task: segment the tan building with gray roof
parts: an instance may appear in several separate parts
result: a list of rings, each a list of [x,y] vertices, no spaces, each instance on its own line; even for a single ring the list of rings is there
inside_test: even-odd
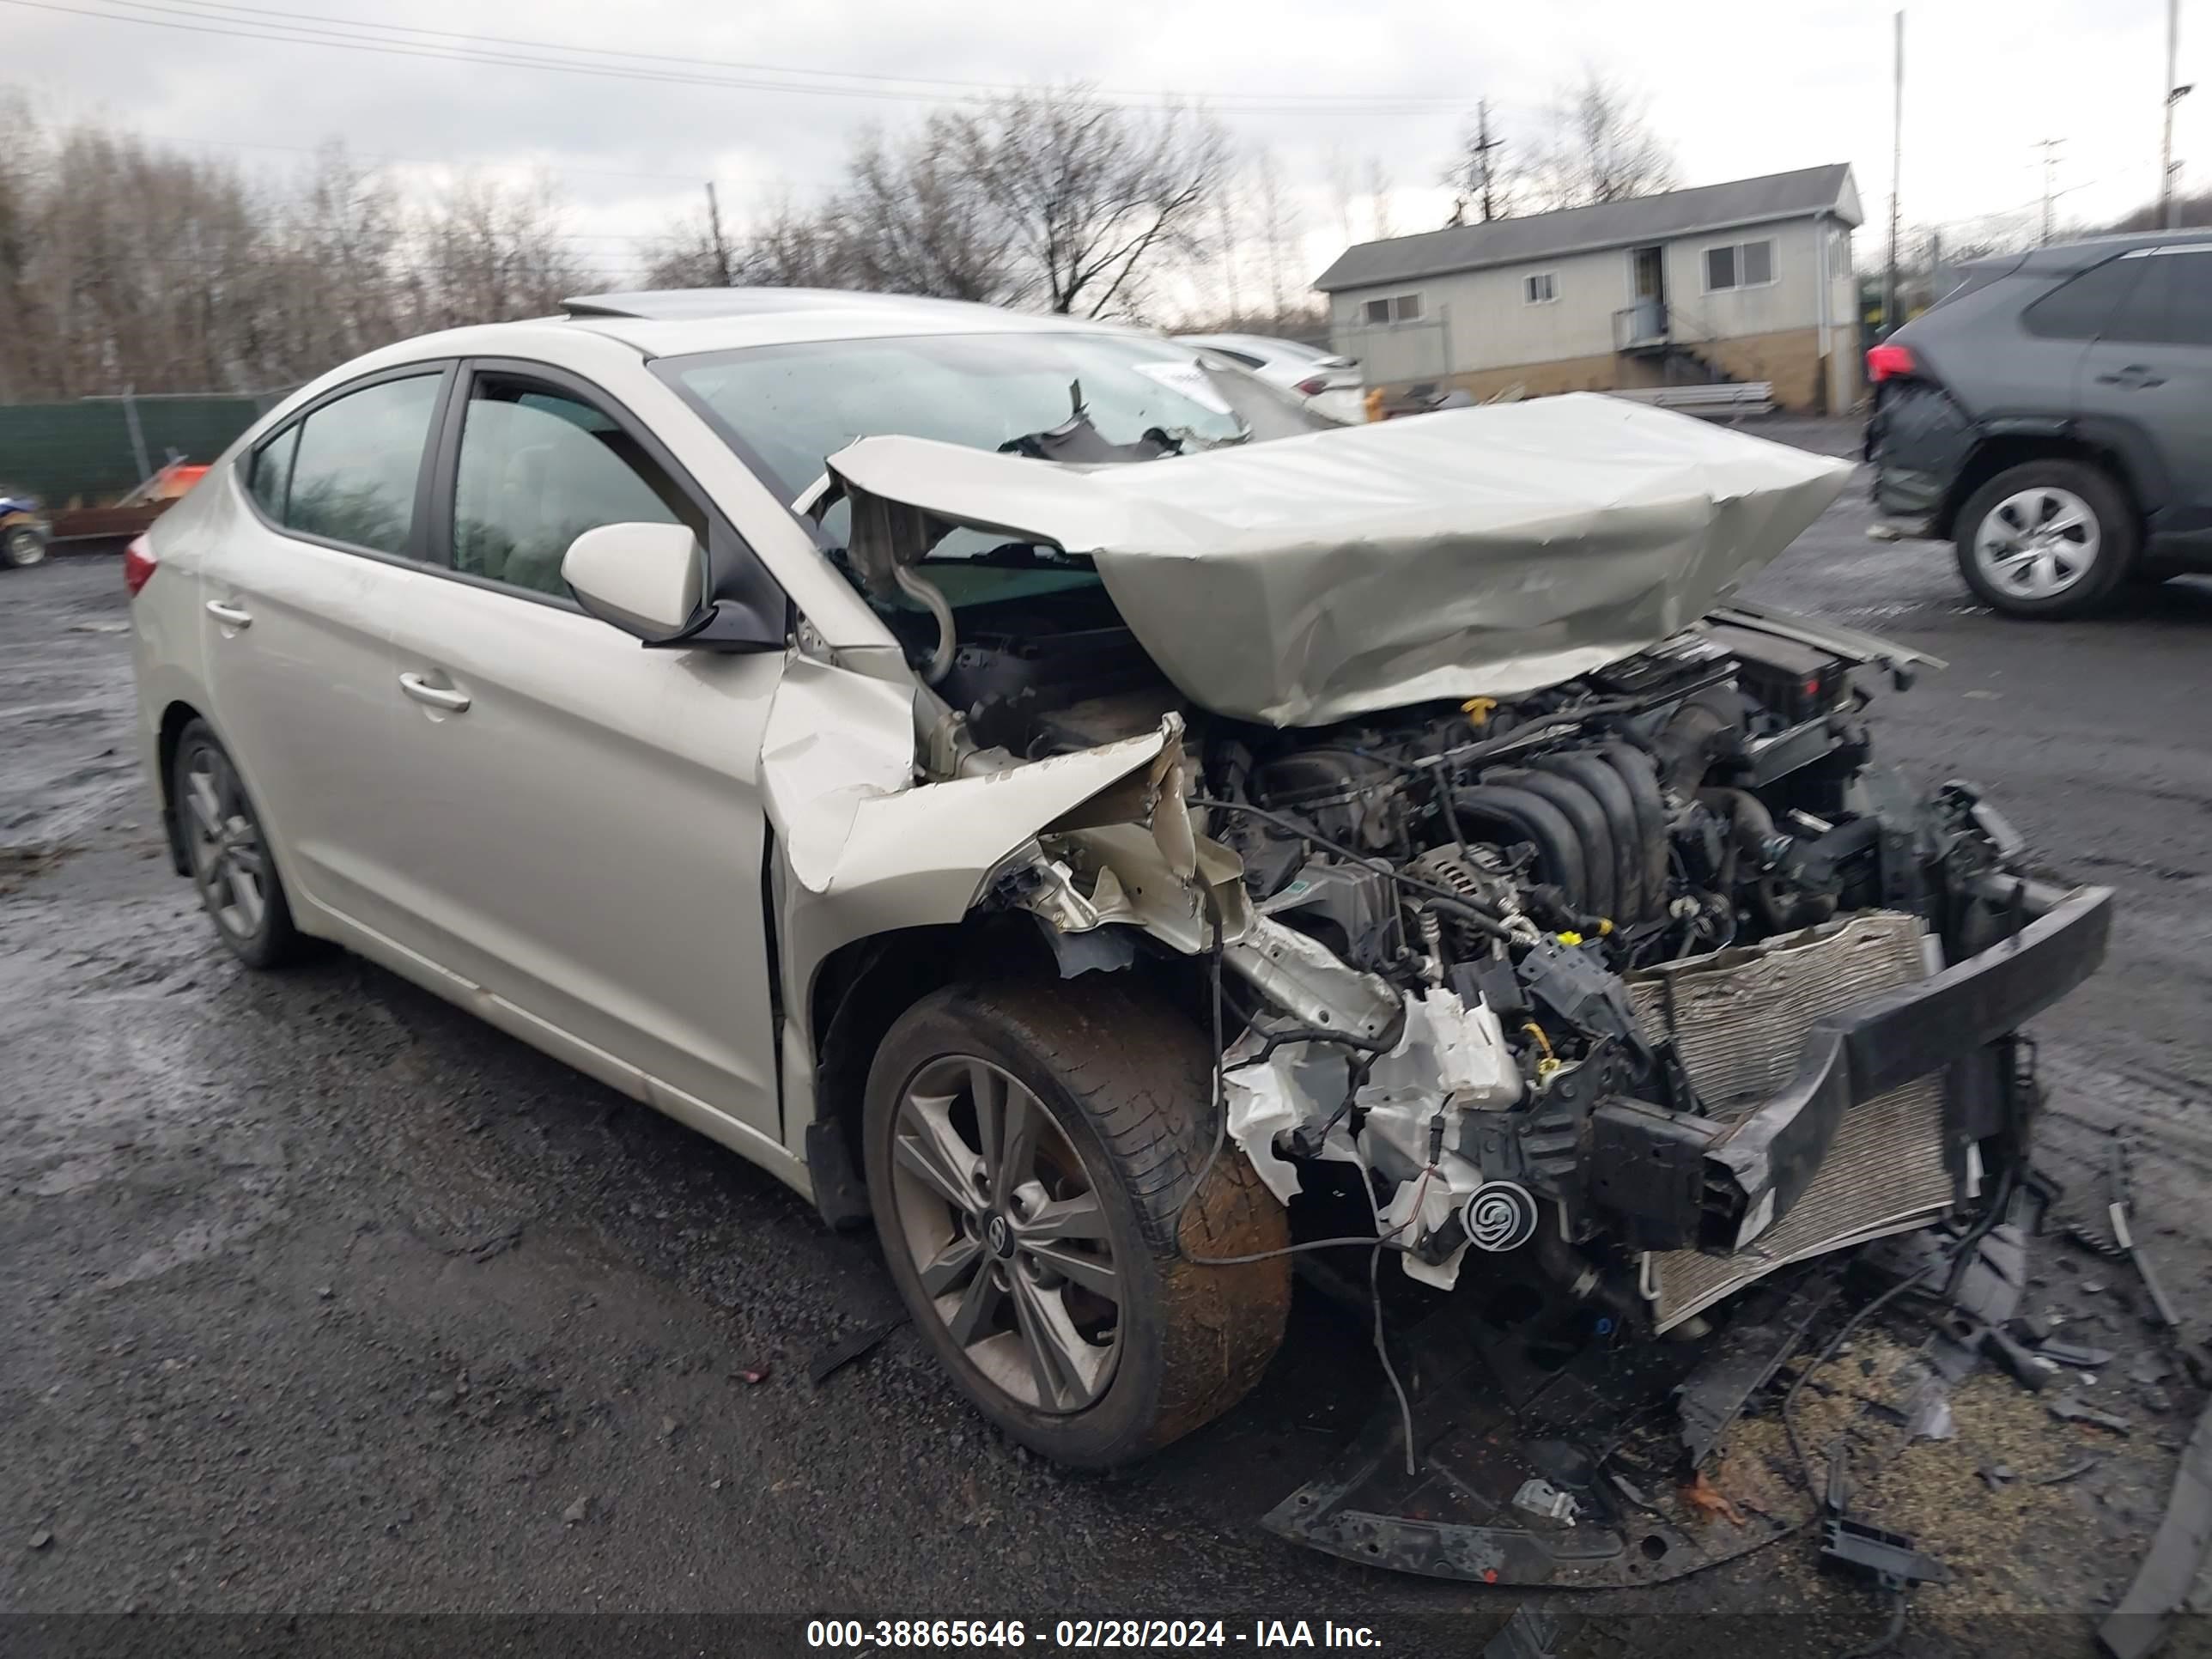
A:
[[[1732,380],[1770,382],[1778,405],[1802,411],[1847,410],[1860,392],[1850,234],[1863,218],[1849,164],[1832,165],[1572,210],[1504,219],[1354,245],[1315,283],[1329,299],[1334,348],[1362,362],[1370,386],[1454,386],[1484,398],[1518,385],[1530,394]]]

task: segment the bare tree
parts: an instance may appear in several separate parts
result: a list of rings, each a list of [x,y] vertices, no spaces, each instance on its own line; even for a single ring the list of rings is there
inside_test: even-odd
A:
[[[2198,227],[2212,224],[2212,191],[2203,191],[2193,193],[2179,193],[2176,198],[2177,217],[2174,223],[2182,227]],[[2104,228],[2108,233],[2123,233],[2163,228],[2166,222],[2160,205],[2154,201],[2140,206]]]
[[[1285,313],[1287,271],[1296,254],[1300,230],[1297,205],[1285,191],[1280,164],[1272,151],[1261,152],[1254,168],[1272,314],[1279,325]]]
[[[267,250],[252,196],[234,172],[86,126],[50,134],[27,122],[14,131],[0,186],[0,391],[12,397],[70,398],[125,389],[163,391],[223,384],[250,369],[250,343],[238,325],[253,297]]]
[[[1679,177],[1671,147],[1649,126],[1644,98],[1595,69],[1585,69],[1580,82],[1560,91],[1538,140],[1530,147],[1528,172],[1531,191],[1545,210],[1554,210],[1601,204],[1656,193],[1674,188]]]
[[[1394,234],[1390,201],[1395,185],[1379,157],[1370,156],[1366,163],[1365,179],[1372,232],[1375,240],[1387,240]]]
[[[471,176],[431,198],[418,216],[413,236],[419,251],[416,281],[410,284],[411,325],[425,330],[543,314],[556,307],[561,298],[586,286],[584,274],[562,240],[563,210],[548,179],[517,186]]]
[[[1228,143],[1217,122],[1176,107],[1149,113],[1100,103],[1082,87],[1009,95],[977,113],[946,117],[963,171],[994,210],[1035,297],[1053,312],[1096,316],[1134,307],[1155,265],[1164,258],[1195,256],[1205,248],[1204,216],[1227,167]]]
[[[1324,168],[1333,206],[1340,222],[1340,235],[1348,246],[1354,239],[1353,202],[1356,192],[1351,163],[1340,147],[1333,143],[1325,155]]]
[[[988,302],[1013,299],[1023,289],[1000,209],[988,190],[967,168],[963,126],[944,114],[933,115],[902,147],[895,148],[878,133],[865,137],[848,163],[847,182],[828,215],[858,287]]]
[[[1243,315],[1244,308],[1237,267],[1242,252],[1244,204],[1236,167],[1227,167],[1213,198],[1218,233],[1216,246],[1223,298],[1231,313]]]
[[[334,363],[402,336],[400,268],[407,256],[405,217],[398,193],[386,174],[356,162],[342,144],[319,148],[313,162],[291,191],[264,207],[270,245],[265,273],[250,316],[243,319],[255,334],[253,355],[262,362],[265,385],[307,378]]]
[[[751,226],[741,247],[738,263],[738,279],[745,285],[854,289],[860,285],[840,221],[833,212],[803,210],[786,196],[780,198]]]
[[[724,249],[719,243],[708,213],[702,209],[670,222],[644,252],[643,287],[651,289],[706,288],[721,285]]]

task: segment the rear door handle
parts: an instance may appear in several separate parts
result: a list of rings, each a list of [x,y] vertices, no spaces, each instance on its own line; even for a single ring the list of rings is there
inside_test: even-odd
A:
[[[404,694],[418,702],[453,713],[465,712],[471,706],[471,698],[466,693],[455,689],[434,685],[417,674],[404,672],[398,676],[399,684]]]
[[[2154,374],[2148,365],[2132,364],[2096,377],[2099,383],[2116,386],[2130,389],[2142,389],[2157,386],[2165,383],[2164,377]]]
[[[233,629],[242,629],[251,626],[252,620],[252,614],[241,608],[219,601],[211,600],[205,603],[205,611],[225,625]]]

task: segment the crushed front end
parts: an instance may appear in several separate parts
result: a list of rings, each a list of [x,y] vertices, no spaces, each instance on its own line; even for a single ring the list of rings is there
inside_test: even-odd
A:
[[[2100,889],[2063,892],[2028,874],[2016,834],[1964,782],[1917,795],[1872,759],[1862,714],[1879,643],[1739,608],[1606,670],[1534,698],[1293,733],[1215,732],[1203,755],[1205,828],[1240,855],[1254,912],[1394,988],[1400,1018],[1379,1036],[1285,1012],[1243,987],[1224,1073],[1231,1133],[1285,1199],[1316,1161],[1357,1166],[1407,1273],[1447,1288],[1462,1275],[1539,1274],[1643,1333],[1669,1332],[1778,1267],[1990,1202],[2022,1168],[2035,1102],[2031,1053],[2016,1028],[2086,978],[2103,955],[2108,897]]]
[[[1349,1474],[1298,1492],[1273,1523],[1324,1549],[1427,1572],[1605,1583],[1666,1554],[1668,1574],[1698,1563],[1681,1528],[1650,1531],[1639,1557],[1595,1462],[1542,1463],[1542,1447],[1612,1443],[1623,1378],[1663,1391],[1684,1379],[1710,1327],[1723,1319],[1802,1333],[1804,1294],[1850,1245],[2002,1214],[2024,1182],[2038,1091],[2022,1024],[2094,972],[2106,945],[2108,894],[2039,879],[2016,832],[1964,781],[1920,790],[1873,757],[1866,706],[1934,659],[1891,642],[1729,599],[1843,487],[1832,463],[1596,399],[1565,399],[1140,465],[1057,470],[893,440],[864,440],[830,465],[854,505],[853,566],[927,664],[921,750],[933,776],[1008,775],[1149,734],[1144,769],[1035,830],[984,882],[977,908],[1034,917],[1073,994],[1091,972],[1151,973],[1218,1036],[1218,1122],[1309,1239],[1371,1243],[1414,1360],[1403,1395],[1428,1427],[1385,1421]],[[954,610],[917,569],[960,528],[1011,538],[974,556],[1010,573],[1004,600]],[[1602,1529],[1518,1500],[1529,1484],[1615,1513]],[[1469,1348],[1497,1321],[1521,1328],[1525,1364]],[[1592,1354],[1606,1384],[1568,1377],[1567,1353]],[[1507,1291],[1532,1295],[1547,1311],[1506,1316]],[[1412,1485],[1374,1486],[1395,1457]]]

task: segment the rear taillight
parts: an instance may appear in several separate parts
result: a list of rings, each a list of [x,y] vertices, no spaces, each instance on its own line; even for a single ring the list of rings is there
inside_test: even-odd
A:
[[[1316,396],[1328,388],[1328,380],[1325,375],[1312,375],[1297,383],[1296,389],[1301,394],[1309,397]]]
[[[1870,384],[1879,384],[1889,379],[1915,375],[1919,372],[1917,360],[1908,346],[1894,343],[1885,343],[1873,347],[1866,353],[1867,376]]]
[[[124,580],[129,594],[135,598],[155,572],[158,562],[147,535],[143,534],[131,541],[125,550],[123,569]]]

